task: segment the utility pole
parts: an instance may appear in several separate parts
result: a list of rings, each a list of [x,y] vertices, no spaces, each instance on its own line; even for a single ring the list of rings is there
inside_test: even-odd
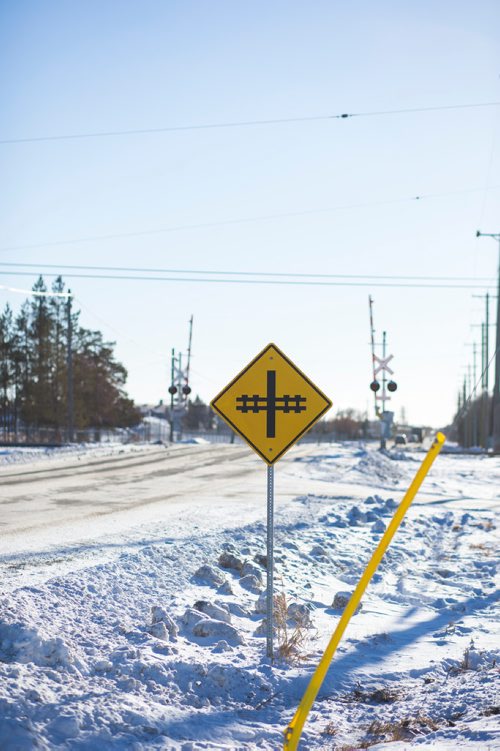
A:
[[[494,454],[500,454],[500,233],[483,233],[478,230],[475,237],[485,236],[490,237],[498,242],[499,248],[498,276],[497,285],[497,307],[496,330],[495,361],[495,374],[493,394],[492,415],[493,424],[492,437],[492,449]]]
[[[469,421],[470,443],[471,446],[478,446],[479,444],[478,430],[477,387],[477,346],[476,341],[472,343],[467,343],[467,345],[472,347],[473,353],[473,359],[472,374],[470,364],[467,366],[468,378],[469,406],[468,410],[470,415]]]
[[[486,309],[485,312],[485,366],[484,364],[485,372],[485,389],[487,393],[489,389],[489,371],[488,367],[489,361],[489,301],[489,293],[486,293],[485,298]]]
[[[73,381],[73,364],[72,341],[72,299],[71,290],[68,289],[67,308],[67,436],[70,443],[74,441],[74,404]]]
[[[467,434],[468,432],[467,449],[472,445],[472,420],[471,405],[472,401],[470,387],[471,376],[470,375],[470,364],[468,364],[466,370],[466,374],[465,378],[466,384],[466,393],[468,394],[467,411],[468,423],[468,427]]]
[[[464,448],[468,448],[469,444],[469,430],[470,418],[469,411],[470,405],[467,404],[467,380],[464,374],[463,389],[463,400],[464,412],[463,435],[463,444]]]
[[[375,353],[375,333],[373,319],[373,299],[370,294],[369,299],[370,321],[371,349],[372,359],[372,371],[373,377],[372,384],[372,388],[374,395],[374,402],[375,412],[376,416],[379,416],[379,413],[377,401],[376,390],[374,387],[376,383],[376,375],[375,370],[376,366]]]
[[[185,385],[189,387],[190,371],[192,344],[193,320],[193,316],[192,314],[189,323],[189,336],[188,341],[187,360],[187,364],[185,378]]]
[[[170,442],[173,443],[174,437],[174,396],[177,390],[177,389],[174,383],[175,356],[175,349],[173,348],[171,352],[171,384],[169,388],[170,398]]]
[[[489,305],[490,296],[488,292],[484,295],[474,295],[471,297],[484,299],[485,303],[485,321],[480,324],[481,328],[481,420],[480,418],[481,426],[480,431],[482,448],[488,449],[489,441],[493,431],[493,414],[489,407],[489,328],[494,324],[490,324]],[[480,326],[474,324],[473,328]]]
[[[476,386],[477,382],[476,357],[477,353],[476,344],[474,341],[473,346],[473,382],[472,403],[473,415],[472,413],[473,423],[473,446],[479,446],[478,435],[477,407],[476,400]]]
[[[480,420],[480,446],[483,448],[487,448],[488,431],[487,412],[486,406],[487,404],[486,377],[487,364],[488,362],[486,354],[486,343],[485,324],[483,321],[481,324],[481,397]]]

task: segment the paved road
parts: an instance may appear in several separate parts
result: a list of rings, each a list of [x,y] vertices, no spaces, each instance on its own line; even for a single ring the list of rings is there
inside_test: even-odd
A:
[[[240,466],[239,462],[248,457],[248,450],[241,447],[221,446],[191,446],[183,447],[145,449],[137,452],[93,458],[80,457],[54,462],[40,462],[35,466],[3,467],[0,471],[0,530],[4,539],[6,535],[32,534],[34,530],[44,527],[61,527],[102,516],[119,514],[131,509],[157,504],[177,498],[185,493],[186,475],[190,480],[190,492],[197,491],[203,479],[213,479],[215,465],[220,466],[223,475],[253,470],[251,466]],[[174,477],[184,475],[174,482]]]
[[[266,466],[247,446],[228,445],[178,446],[168,448],[154,446],[139,448],[120,454],[82,456],[34,463],[0,467],[0,583],[14,586],[25,575],[23,582],[33,584],[68,567],[91,565],[137,544],[160,541],[167,535],[176,539],[241,526],[266,517]],[[389,478],[379,477],[376,449],[367,463],[354,446],[343,448],[305,444],[293,448],[276,466],[275,495],[277,512],[286,508],[288,502],[300,495],[315,494],[324,498],[327,505],[335,504],[335,498],[361,501],[373,492],[373,482],[388,495],[401,499],[418,465],[408,461],[389,463]],[[498,505],[498,462],[487,463],[492,484],[485,485],[481,468],[467,460],[461,473],[462,459],[451,457],[439,462],[416,500],[417,506],[439,509],[473,510],[477,503]],[[473,496],[463,492],[463,479],[467,475],[467,491],[475,490]]]
[[[200,446],[146,447],[122,454],[76,457],[0,467],[0,593],[24,585],[34,586],[55,575],[107,561],[136,546],[163,541],[166,537],[179,540],[197,535],[240,526],[266,518],[266,466],[247,446],[204,445]],[[316,445],[295,446],[280,462],[276,470],[275,494],[277,511],[298,495],[312,492],[325,493],[325,482],[303,475],[303,463],[294,461],[317,453]]]
[[[63,541],[74,544],[80,540],[133,529],[144,523],[169,520],[193,525],[202,515],[210,526],[227,524],[231,517],[243,516],[265,514],[266,472],[264,463],[246,446],[204,445],[200,446],[146,447],[133,453],[116,454],[108,456],[71,458],[26,465],[8,465],[0,468],[0,554],[43,549]],[[296,477],[293,468],[295,458],[313,453],[315,446],[297,446],[280,461],[276,486],[276,499],[293,497],[301,492],[311,492],[311,482]],[[256,503],[260,496],[263,504]]]

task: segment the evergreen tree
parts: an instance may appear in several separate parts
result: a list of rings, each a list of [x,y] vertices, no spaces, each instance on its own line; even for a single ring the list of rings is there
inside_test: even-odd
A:
[[[15,365],[15,418],[17,426],[19,420],[24,419],[24,410],[29,394],[31,371],[31,350],[30,327],[30,305],[28,301],[25,301],[21,308],[20,312],[15,321],[15,349],[14,353]]]
[[[65,426],[67,418],[67,353],[68,349],[67,330],[68,299],[57,296],[49,298],[49,305],[52,321],[50,346],[52,355],[51,390],[50,399],[52,416],[55,427],[60,428]],[[65,286],[60,275],[52,284],[52,293],[63,293]]]
[[[104,342],[101,333],[80,328],[77,333],[74,360],[75,426],[80,427],[125,427],[136,424],[140,419],[140,413],[135,408],[132,401],[126,397],[123,389],[127,376],[127,372],[123,365],[114,359],[113,349],[114,343]]]
[[[12,425],[14,417],[12,410],[12,405],[14,389],[14,328],[12,311],[8,303],[3,313],[0,317],[0,398],[1,422],[3,431],[6,432]]]
[[[51,398],[51,372],[53,368],[51,343],[53,323],[48,298],[42,294],[34,297],[30,307],[30,344],[31,373],[27,386],[23,408],[23,418],[35,427],[46,426],[53,426],[53,418]],[[41,275],[32,288],[34,292],[43,293],[48,291]]]
[[[26,427],[63,429],[67,426],[68,396],[68,298],[56,296],[52,297],[39,294],[23,304],[15,320],[8,304],[0,316],[0,423],[4,431],[17,428],[20,418]],[[73,362],[73,376],[75,415],[75,428],[100,427],[107,428],[132,426],[140,421],[140,414],[124,391],[127,375],[126,368],[114,358],[114,343],[104,341],[100,332],[85,329],[79,326],[79,312],[71,313]],[[59,276],[52,285],[52,293],[62,293],[66,285]],[[48,292],[43,278],[39,277],[32,290],[37,293]]]

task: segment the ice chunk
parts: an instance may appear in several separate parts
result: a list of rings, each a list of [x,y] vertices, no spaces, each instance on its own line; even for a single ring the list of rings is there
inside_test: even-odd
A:
[[[218,562],[221,567],[227,569],[231,569],[239,572],[240,574],[243,570],[243,561],[239,557],[228,551],[224,551],[219,557]]]
[[[151,608],[152,622],[153,626],[157,624],[163,623],[168,634],[171,639],[175,640],[178,634],[178,629],[175,623],[168,613],[162,608],[158,606],[154,606]]]
[[[262,569],[253,563],[248,561],[243,564],[242,573],[243,576],[252,575],[260,582],[262,583]]]
[[[229,643],[238,644],[243,644],[244,640],[236,628],[225,622],[213,619],[203,619],[194,625],[193,632],[194,636],[214,638],[220,641],[222,638]]]
[[[223,585],[226,581],[224,576],[216,569],[208,564],[205,564],[198,568],[193,577],[197,579],[202,583],[219,587]]]
[[[210,618],[230,623],[231,621],[231,617],[228,606],[223,605],[217,605],[208,601],[200,600],[193,605],[195,609],[205,614]]]
[[[189,628],[193,628],[200,620],[205,620],[209,618],[209,616],[199,610],[191,608],[187,608],[182,618],[183,623]]]
[[[340,591],[335,594],[333,601],[332,607],[337,610],[344,610],[348,603],[350,599],[352,593],[345,591]],[[361,602],[356,609],[355,614],[361,610]]]
[[[252,592],[257,593],[262,590],[262,582],[257,579],[254,575],[250,574],[245,576],[240,579],[240,585],[246,589]]]

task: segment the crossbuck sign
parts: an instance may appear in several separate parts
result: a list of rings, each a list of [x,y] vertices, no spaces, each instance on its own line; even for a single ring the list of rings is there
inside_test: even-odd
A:
[[[270,344],[253,359],[220,393],[211,403],[212,408],[251,446],[268,465],[274,464],[331,406],[331,401],[274,344]]]

